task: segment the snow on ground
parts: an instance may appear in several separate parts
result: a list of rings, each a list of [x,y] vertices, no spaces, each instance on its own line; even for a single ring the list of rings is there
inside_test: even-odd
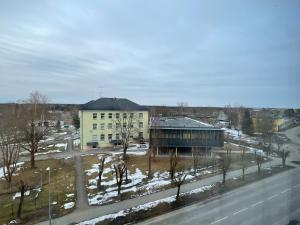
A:
[[[149,145],[147,144],[135,144],[137,145],[133,145],[127,149],[127,153],[130,155],[144,155],[146,154],[148,149],[149,149]]]
[[[116,180],[114,179],[106,181],[107,177],[102,177],[103,181],[101,183],[102,186],[109,186],[109,188],[107,188],[105,192],[102,191],[97,193],[96,195],[92,195],[90,194],[88,198],[88,201],[90,205],[101,204],[106,203],[112,201],[112,198],[116,197],[118,195],[117,191]],[[131,174],[129,170],[128,173],[128,179],[131,181],[127,184],[123,183],[121,193],[130,192],[137,192],[138,188],[137,185],[141,183],[144,178],[146,178],[146,174],[145,176],[140,169],[136,168],[136,169],[135,173]],[[94,179],[91,179],[88,181],[89,185],[87,188],[90,189],[96,189],[97,187],[97,181],[98,177]],[[103,173],[103,174],[111,172],[113,170],[110,168],[106,168]]]
[[[0,167],[0,179],[4,178],[4,173],[5,167]],[[25,162],[20,162],[16,164],[17,168],[16,171],[18,171],[22,168],[21,167],[24,163]],[[16,175],[15,173],[14,175]]]
[[[75,203],[73,202],[67,202],[69,203],[65,203],[63,207],[65,208],[63,209],[70,209],[74,207],[75,205]]]
[[[229,135],[232,139],[236,140],[240,140],[245,142],[249,144],[258,144],[258,141],[254,138],[245,134],[242,133],[242,131],[238,131],[233,129],[226,128],[222,128],[225,132],[225,134]]]
[[[151,209],[162,203],[171,203],[177,200],[175,195],[173,196],[167,197],[162,199],[150,202],[140,205],[133,207],[128,209],[122,210],[116,213],[110,214],[103,216],[90,220],[79,223],[76,225],[94,225],[100,222],[108,219],[113,220],[117,218],[118,217],[125,216],[133,212],[138,212],[142,210],[146,211]],[[208,186],[203,186],[199,188],[193,190],[189,192],[182,193],[181,196],[185,196],[206,191],[212,188],[215,185],[206,185]]]
[[[73,145],[76,146],[80,145],[80,139],[77,139],[73,140]]]
[[[21,192],[17,192],[13,197],[13,201],[14,200],[17,198],[21,197]],[[30,190],[26,191],[24,194],[25,196],[29,196],[30,192]]]
[[[54,147],[60,148],[64,148],[65,151],[67,148],[67,143],[59,143],[54,145],[56,146]]]
[[[59,153],[62,151],[58,150],[52,150],[45,152],[40,152],[34,154],[36,155],[42,155],[54,153]]]
[[[69,198],[74,197],[75,194],[73,193],[69,193],[71,194],[66,194],[66,197]]]

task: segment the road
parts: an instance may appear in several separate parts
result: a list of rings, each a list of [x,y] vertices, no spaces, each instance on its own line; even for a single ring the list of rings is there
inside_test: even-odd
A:
[[[286,135],[286,137],[288,137],[290,141],[286,144],[288,148],[288,149],[291,153],[289,158],[287,159],[290,160],[300,161],[300,126],[285,131],[280,133]]]
[[[267,225],[271,224],[278,225],[286,225],[292,219],[296,219],[300,220],[300,170],[299,168],[286,172],[263,180],[241,188],[227,193],[215,198],[214,200],[196,204],[176,210],[158,217],[139,223],[145,225],[165,225],[169,224],[176,225],[183,225],[187,224],[192,225],[210,225],[233,225],[237,224],[250,225]]]

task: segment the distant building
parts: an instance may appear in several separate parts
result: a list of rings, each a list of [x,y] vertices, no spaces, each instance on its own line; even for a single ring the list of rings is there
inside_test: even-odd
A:
[[[205,123],[186,117],[158,117],[151,120],[150,127],[150,147],[156,151],[157,151],[157,154],[168,154],[171,149],[175,149],[177,153],[184,154],[193,154],[194,152],[209,153],[212,148],[219,148],[224,146],[224,130],[217,128]]]
[[[138,142],[141,140],[147,140],[149,136],[148,129],[148,110],[144,107],[124,98],[100,98],[97,100],[91,101],[81,106],[79,113],[80,121],[80,129],[81,149],[85,150],[90,148],[107,147],[113,146],[121,143],[121,135],[118,128],[121,126],[126,128],[128,125],[128,118],[132,118],[132,128],[130,134],[130,142]]]

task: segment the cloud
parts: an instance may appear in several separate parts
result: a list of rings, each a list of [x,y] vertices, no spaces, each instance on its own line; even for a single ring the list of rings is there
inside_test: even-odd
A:
[[[149,2],[131,1],[125,5],[122,1],[107,2],[99,1],[29,1],[23,3],[3,2],[0,8],[0,71],[1,85],[0,94],[2,102],[13,101],[27,96],[30,91],[38,89],[48,95],[52,102],[73,103],[83,103],[99,96],[100,90],[103,96],[127,97],[144,104],[175,104],[179,101],[187,101],[191,105],[216,105],[220,106],[230,103],[238,103],[249,106],[273,106],[300,107],[300,103],[298,99],[300,87],[300,30],[297,23],[300,16],[297,10],[300,3],[296,1],[270,3],[266,1],[253,1],[245,3],[238,1],[211,1],[207,2],[195,1],[184,2],[180,1]]]

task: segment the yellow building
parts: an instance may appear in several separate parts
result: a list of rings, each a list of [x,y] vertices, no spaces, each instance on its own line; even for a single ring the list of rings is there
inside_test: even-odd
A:
[[[83,105],[79,111],[80,123],[80,131],[81,149],[84,150],[95,148],[109,147],[120,144],[123,136],[127,134],[131,143],[138,142],[149,139],[148,120],[148,109],[127,99],[119,98],[100,98],[97,100],[91,101]]]
[[[278,132],[280,127],[284,125],[287,122],[282,118],[275,118],[270,119],[272,129],[270,130],[273,132]],[[255,132],[259,131],[259,124],[262,123],[263,118],[259,118],[254,116],[254,117],[251,118],[252,122],[252,125]]]

